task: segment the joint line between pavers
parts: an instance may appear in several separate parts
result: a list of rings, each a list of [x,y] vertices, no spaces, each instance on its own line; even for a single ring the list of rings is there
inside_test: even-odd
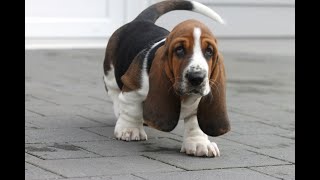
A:
[[[226,140],[237,143],[243,145],[251,147],[256,149],[260,149],[261,148],[257,147],[247,144],[243,143],[233,140],[223,137],[219,137],[222,139]],[[241,134],[240,133],[240,135],[241,135]]]
[[[132,173],[130,175],[134,176],[135,177],[139,178],[143,180],[149,180],[147,179],[146,179],[137,175],[136,175]]]
[[[264,172],[259,171],[254,169],[252,169],[250,167],[246,169],[249,169],[256,172],[266,175],[270,176],[271,177],[283,180],[283,178],[276,177],[270,174],[268,174]]]
[[[24,152],[27,154],[31,156],[33,156],[42,160],[47,160],[45,159],[40,156],[33,154],[30,152]]]
[[[235,169],[248,168],[261,167],[276,166],[292,165],[294,164],[277,164],[275,165],[265,165],[249,166],[243,166],[227,167],[211,168],[207,168],[209,169],[205,168],[202,169],[188,170],[189,171],[195,172],[198,171],[215,170],[220,170]]]
[[[56,105],[60,106],[58,105],[61,105],[57,103],[43,98],[39,97],[37,97],[31,94],[30,96],[36,99],[46,102]]]
[[[250,150],[246,150],[248,151],[256,154],[265,156],[271,158],[279,160],[284,161],[291,164],[295,164],[295,163],[288,160],[283,159],[274,157],[272,156],[257,152]]]
[[[99,123],[104,125],[104,127],[114,127],[114,125],[112,125],[112,126],[102,122],[89,118],[82,115],[75,115],[81,117],[94,122]],[[83,127],[86,128],[88,127]],[[101,127],[100,125],[99,127]]]
[[[110,101],[108,101],[104,99],[95,97],[93,96],[87,96],[90,98],[101,101],[108,103],[113,103]]]
[[[82,127],[84,128],[79,128],[83,130],[97,135],[108,138],[111,140],[113,139],[110,139],[110,137],[97,133],[93,131],[91,131],[87,128],[89,127]],[[108,126],[103,126],[106,127],[110,127]],[[101,126],[100,125],[100,127],[101,127]]]
[[[39,113],[29,109],[26,109],[26,110],[39,115],[45,117],[46,115]]]
[[[73,145],[77,147],[78,148],[91,153],[97,155],[101,157],[105,157],[104,156],[95,152],[91,151],[79,146],[77,146],[71,143]]]
[[[287,136],[275,134],[273,135],[277,136],[288,139],[293,140],[295,140],[295,138],[285,137]]]
[[[105,142],[110,141],[112,140],[110,139],[111,140],[107,139],[109,140],[95,140],[81,141],[65,141],[67,142],[63,141],[59,142],[55,141],[39,142],[34,142],[24,143],[27,144],[39,144],[54,143],[77,143],[92,142],[102,142],[107,141]]]
[[[145,155],[140,155],[143,157],[153,160],[164,163],[165,164],[169,165],[182,170],[189,171],[189,170],[182,167],[181,167],[171,164],[170,163],[159,160]]]
[[[273,121],[269,119],[261,118],[261,117],[249,114],[237,111],[238,110],[234,111],[236,110],[230,110],[231,112],[241,114],[242,115],[251,117],[256,118],[259,120],[269,121]],[[290,132],[290,129],[284,128],[278,126],[274,126],[272,127],[277,127],[285,130],[289,130]],[[267,124],[265,125],[269,125],[271,124]],[[261,123],[263,123],[262,121]]]
[[[25,161],[25,162],[35,166],[43,170],[54,174],[60,176],[64,178],[68,178],[65,176],[63,176],[63,175],[51,170],[47,169],[36,164],[28,161]]]
[[[74,105],[76,106],[80,108],[81,108],[94,112],[104,115],[110,115],[107,113],[103,112],[93,109],[89,108],[85,106],[80,105],[82,104],[76,104],[78,105]]]
[[[236,110],[230,110],[231,112],[239,114],[246,116],[252,117],[257,119],[260,120],[269,121],[273,121],[269,119],[261,118],[261,117],[249,114],[237,111],[238,110],[234,111]],[[280,128],[284,130],[286,130],[293,131],[290,129],[284,128],[279,126],[275,126],[270,124],[268,124],[264,122],[258,121],[259,122],[263,124],[268,125],[274,127]]]

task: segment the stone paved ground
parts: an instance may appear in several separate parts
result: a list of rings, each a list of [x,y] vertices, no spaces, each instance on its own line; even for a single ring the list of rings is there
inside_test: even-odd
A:
[[[202,158],[187,156],[179,152],[183,133],[183,122],[180,122],[176,129],[170,133],[161,132],[150,128],[145,128],[150,140],[141,142],[128,142],[118,141],[113,138],[113,129],[116,120],[112,108],[110,100],[107,96],[102,82],[102,64],[104,49],[95,50],[40,50],[26,51],[25,98],[25,175],[26,179],[68,179],[72,180],[103,179],[197,179],[295,179],[295,137],[294,56],[268,53],[260,54],[232,52],[224,51],[228,79],[227,86],[227,101],[232,130],[227,134],[213,139],[219,146],[221,153],[221,157],[215,158]]]

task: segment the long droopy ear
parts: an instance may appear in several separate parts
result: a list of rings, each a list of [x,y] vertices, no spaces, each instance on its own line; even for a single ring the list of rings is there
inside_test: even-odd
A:
[[[169,69],[169,61],[164,53],[163,46],[158,50],[150,70],[149,77],[149,91],[145,101],[143,105],[143,115],[144,121],[147,125],[159,130],[168,132],[173,130],[176,126],[179,120],[181,103],[180,98],[174,91],[172,79],[172,75]]]
[[[219,136],[226,133],[230,130],[230,126],[226,106],[226,102],[225,71],[224,67],[223,58],[221,54],[219,54],[215,65],[213,65],[211,74],[210,79],[211,92],[200,100],[197,113],[198,122],[201,129],[204,133],[210,136]]]

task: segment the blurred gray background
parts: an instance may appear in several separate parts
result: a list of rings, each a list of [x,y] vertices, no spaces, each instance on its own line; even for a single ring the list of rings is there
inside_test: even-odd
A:
[[[108,39],[114,30],[133,19],[144,9],[150,5],[160,0],[67,0],[26,0],[26,32],[25,30],[26,49],[69,48],[105,48]],[[157,24],[170,30],[177,24],[182,21],[190,18],[199,20],[207,24],[218,38],[221,50],[246,52],[255,53],[279,53],[288,55],[294,53],[295,23],[295,0],[196,0],[205,4],[213,9],[227,21],[227,25],[221,25],[204,16],[192,12],[182,11],[171,12],[161,17],[157,22]],[[241,49],[238,48],[240,43]]]

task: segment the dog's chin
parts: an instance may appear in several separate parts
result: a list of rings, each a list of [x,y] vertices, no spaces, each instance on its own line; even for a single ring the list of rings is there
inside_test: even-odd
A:
[[[200,97],[205,96],[209,94],[210,90],[208,90],[204,87],[200,86],[202,87],[190,87],[186,89],[178,88],[176,91],[178,95],[183,96],[190,96],[188,95],[198,96]]]

